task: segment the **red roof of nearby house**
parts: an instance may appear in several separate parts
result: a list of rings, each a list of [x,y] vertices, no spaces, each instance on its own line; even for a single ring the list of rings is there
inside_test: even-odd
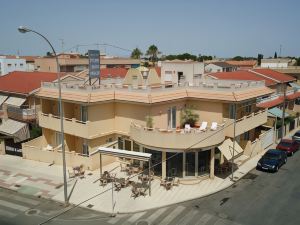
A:
[[[254,68],[252,67],[256,64],[256,60],[245,60],[241,61],[233,60],[227,60],[229,61],[225,61],[226,63],[239,67],[241,67]]]
[[[265,108],[269,108],[279,105],[283,103],[283,97],[279,97],[279,98],[269,101],[257,104],[257,107]]]
[[[295,92],[297,93],[291,94],[286,96],[288,100],[292,100],[300,97],[300,92]]]
[[[254,69],[252,70],[258,73],[268,77],[276,80],[280,82],[290,82],[295,80],[297,79],[289,75],[282,73],[269,69]]]
[[[55,80],[57,79],[57,75],[56,73],[44,72],[27,72],[15,71],[3,76],[0,76],[0,91],[2,92],[17,93],[24,94],[28,94],[35,90],[36,89],[40,88],[41,84],[42,81],[46,82],[50,82]]]
[[[271,86],[276,84],[276,82],[275,81],[258,75],[252,72],[248,71],[240,70],[242,71],[224,72],[220,72],[209,74],[211,76],[218,79],[229,80],[244,80],[265,81],[265,85],[267,86]]]
[[[114,78],[115,77],[119,77],[123,78],[125,77],[127,73],[127,69],[123,68],[103,68],[101,69],[100,70],[100,76],[104,78],[110,77]]]

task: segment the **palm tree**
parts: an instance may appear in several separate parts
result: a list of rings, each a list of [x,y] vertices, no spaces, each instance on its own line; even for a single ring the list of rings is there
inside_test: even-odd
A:
[[[185,124],[189,124],[193,127],[194,127],[199,118],[199,115],[194,112],[193,108],[189,107],[186,108],[181,111],[181,125],[184,126]]]
[[[151,60],[154,66],[154,62],[157,61],[159,53],[160,54],[162,53],[158,50],[157,46],[153,45],[151,45],[148,49],[146,53],[146,55],[150,56],[150,62]]]
[[[139,48],[135,48],[135,50],[134,48],[131,54],[131,58],[136,59],[140,59],[143,54]]]

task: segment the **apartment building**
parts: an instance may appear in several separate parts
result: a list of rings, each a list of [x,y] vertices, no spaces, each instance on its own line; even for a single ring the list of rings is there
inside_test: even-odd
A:
[[[22,156],[22,151],[20,143],[30,138],[30,132],[37,123],[37,113],[41,102],[34,95],[40,87],[42,81],[46,81],[53,82],[58,76],[54,73],[24,72],[16,71],[0,77],[0,138],[5,140],[5,153],[9,154]]]
[[[2,76],[14,71],[26,71],[26,60],[17,56],[0,56],[0,76]]]
[[[80,72],[88,69],[89,62],[88,57],[77,54],[64,53],[58,55],[58,59],[60,67],[60,72],[75,73]],[[103,68],[135,68],[139,66],[141,62],[140,60],[136,59],[116,57],[100,56],[100,67]],[[35,59],[35,70],[43,72],[57,72],[57,68],[56,61],[55,57],[43,57]]]
[[[255,104],[256,98],[270,95],[273,91],[266,87],[263,81],[242,82],[238,81],[215,81],[203,80],[196,86],[185,85],[179,87],[176,83],[171,87],[163,85],[152,87],[144,84],[136,85],[129,84],[139,73],[130,70],[123,81],[129,83],[125,85],[110,84],[93,86],[62,84],[63,115],[65,138],[66,158],[68,167],[83,164],[88,168],[93,170],[99,167],[99,156],[90,154],[100,146],[113,145],[120,149],[152,153],[152,163],[155,175],[164,177],[169,176],[177,176],[183,178],[190,178],[202,176],[214,177],[214,169],[216,165],[232,158],[230,147],[233,137],[236,136],[236,155],[243,154],[243,149],[249,141],[255,140],[260,134],[259,127],[267,122],[267,112],[256,108]],[[43,82],[41,89],[36,95],[41,99],[41,111],[39,115],[39,124],[43,130],[42,136],[23,144],[23,157],[28,159],[61,164],[61,142],[57,84],[52,82]],[[183,121],[182,116],[186,109],[190,109],[200,117],[192,124]],[[103,163],[107,164],[115,160],[114,158],[103,157]],[[234,130],[234,119],[235,115],[237,120]],[[139,84],[143,78],[137,78]],[[238,107],[236,112],[234,106]]]

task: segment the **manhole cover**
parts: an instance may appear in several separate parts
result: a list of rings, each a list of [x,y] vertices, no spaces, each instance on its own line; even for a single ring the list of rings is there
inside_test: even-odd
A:
[[[90,176],[94,174],[92,173],[88,173],[89,174],[86,174]]]
[[[21,187],[21,185],[17,184],[13,186],[17,187]]]
[[[137,222],[136,225],[149,225],[149,222],[145,220],[141,220]]]
[[[40,211],[36,209],[31,209],[26,212],[25,213],[25,214],[31,216],[29,215],[34,215],[39,213]]]
[[[258,177],[258,175],[251,173],[249,173],[245,175],[242,179],[248,179],[253,180]]]

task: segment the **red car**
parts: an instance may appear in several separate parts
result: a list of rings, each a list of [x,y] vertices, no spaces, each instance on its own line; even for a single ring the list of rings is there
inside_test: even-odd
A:
[[[299,149],[300,145],[300,144],[296,142],[298,141],[287,139],[282,139],[278,145],[277,145],[276,149],[286,151],[287,154],[291,156],[292,155]]]

